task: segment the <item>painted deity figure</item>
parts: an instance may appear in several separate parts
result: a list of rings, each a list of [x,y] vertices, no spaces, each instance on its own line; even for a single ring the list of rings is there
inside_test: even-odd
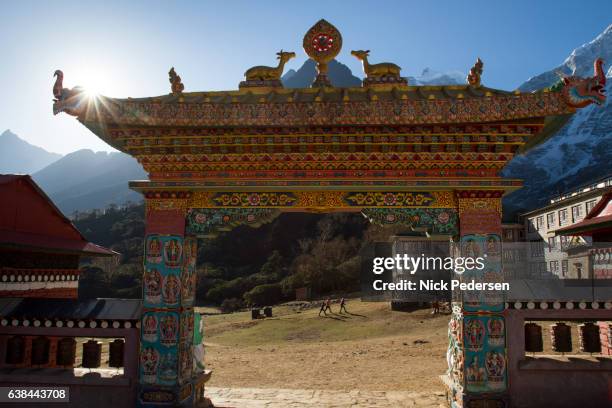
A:
[[[477,319],[470,319],[466,326],[466,335],[467,339],[466,344],[467,348],[472,351],[478,351],[482,349],[484,337],[485,333],[484,326],[481,320]]]
[[[161,300],[161,295],[162,277],[160,273],[157,269],[154,268],[150,269],[146,269],[144,279],[144,293],[145,301],[151,304],[159,304]]]
[[[157,379],[158,368],[159,358],[159,352],[155,348],[151,347],[145,347],[141,353],[140,359],[142,370],[142,381],[146,383],[155,383]]]
[[[162,246],[160,241],[157,236],[149,237],[147,248],[147,262],[152,263],[160,263],[162,259]]]
[[[187,312],[182,315],[181,322],[181,340],[188,340],[193,337],[194,321],[194,314],[190,312]]]
[[[501,352],[495,351],[491,351],[486,354],[485,368],[486,366],[487,377],[489,382],[493,388],[498,388],[503,386],[504,373],[505,369],[505,359]]]
[[[499,257],[500,255],[500,243],[498,239],[494,236],[489,236],[487,239],[486,248],[488,257]]]
[[[176,275],[172,274],[164,278],[164,282],[162,291],[164,303],[169,305],[173,305],[178,303],[180,291],[180,282]]]
[[[190,265],[184,268],[181,278],[181,287],[182,293],[183,303],[193,301],[194,289],[194,283],[193,275],[195,275],[194,271],[192,271]]]
[[[484,368],[480,366],[478,355],[475,355],[471,362],[466,370],[466,378],[467,382],[472,383],[480,383],[484,381],[484,376],[485,372]]]
[[[176,382],[177,378],[178,361],[176,352],[170,352],[162,355],[160,360],[159,371],[159,378],[161,382],[168,384],[173,384]]]
[[[477,258],[481,256],[481,251],[480,246],[476,241],[476,240],[472,238],[468,238],[470,239],[467,239],[463,246],[463,255],[464,257]]]
[[[182,378],[190,378],[192,374],[193,364],[193,352],[191,347],[189,344],[185,344],[182,349],[180,360],[180,366],[179,370]]]
[[[177,266],[180,264],[182,252],[182,245],[178,239],[171,239],[165,243],[164,248],[164,252],[166,265],[172,267]]]
[[[489,336],[488,337],[488,344],[495,346],[502,346],[505,344],[504,325],[504,321],[500,318],[490,318],[487,324]]]
[[[147,314],[143,320],[143,333],[142,331],[143,340],[153,343],[153,342],[157,341],[157,319],[155,315],[151,314]]]
[[[160,324],[160,330],[161,336],[160,343],[163,345],[168,347],[177,344],[178,327],[177,316],[172,314],[168,314],[162,318]]]

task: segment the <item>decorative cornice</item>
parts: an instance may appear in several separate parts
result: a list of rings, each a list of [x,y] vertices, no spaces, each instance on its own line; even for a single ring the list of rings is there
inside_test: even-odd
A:
[[[569,107],[559,92],[544,92],[529,94],[510,94],[494,95],[489,92],[490,96],[460,99],[401,99],[390,100],[381,97],[365,101],[329,101],[270,103],[264,99],[264,103],[207,103],[204,98],[199,102],[172,103],[157,101],[153,98],[134,100],[117,99],[102,97],[94,102],[89,102],[78,118],[85,124],[109,125],[184,126],[244,127],[251,126],[321,126],[344,125],[396,125],[480,123],[485,122],[516,120],[572,113],[574,108]]]
[[[412,192],[401,191],[322,191],[268,192],[217,192],[195,191],[189,193],[155,192],[150,191],[145,194],[147,206],[147,210],[186,210],[192,208],[263,208],[296,209],[351,209],[355,210],[365,208],[455,208],[457,203],[454,193],[450,191]]]

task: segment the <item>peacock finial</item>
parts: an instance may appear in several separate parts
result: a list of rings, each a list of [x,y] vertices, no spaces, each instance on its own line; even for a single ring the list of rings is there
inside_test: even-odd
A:
[[[483,71],[483,61],[479,57],[471,69],[467,77],[467,82],[470,86],[477,87],[481,87],[481,78]]]
[[[181,78],[176,72],[174,68],[175,67],[172,67],[169,72],[169,81],[171,85],[171,90],[173,94],[180,94],[182,93],[184,89],[184,85],[181,80]]]

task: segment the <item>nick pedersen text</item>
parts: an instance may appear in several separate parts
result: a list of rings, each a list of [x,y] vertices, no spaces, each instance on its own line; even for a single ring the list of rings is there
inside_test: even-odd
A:
[[[381,291],[439,291],[452,290],[475,291],[493,291],[506,291],[510,290],[510,285],[506,282],[478,282],[474,280],[468,281],[462,281],[456,279],[447,281],[422,280],[416,281],[401,280],[397,282],[385,282],[381,280],[374,280],[373,285],[374,290]]]

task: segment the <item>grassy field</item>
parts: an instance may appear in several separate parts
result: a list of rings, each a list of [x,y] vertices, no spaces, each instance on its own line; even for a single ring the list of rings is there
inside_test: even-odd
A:
[[[251,320],[250,312],[205,316],[206,332],[206,365],[214,371],[210,384],[214,386],[333,389],[401,390],[442,391],[438,376],[446,371],[447,324],[449,315],[433,316],[428,309],[411,312],[392,312],[387,302],[368,303],[352,300],[346,305],[350,314],[338,314],[338,305],[331,306],[335,313],[324,317],[318,317],[318,308],[303,309],[297,304],[274,307],[274,318]]]

